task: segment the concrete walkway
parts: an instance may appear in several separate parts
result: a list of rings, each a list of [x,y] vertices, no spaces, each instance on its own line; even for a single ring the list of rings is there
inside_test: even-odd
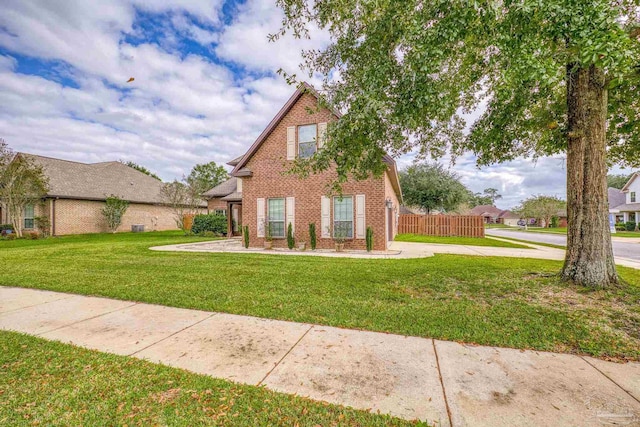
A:
[[[420,419],[441,426],[600,426],[605,425],[640,426],[640,363],[618,364],[581,356],[468,345],[415,337],[410,337],[175,308],[100,298],[0,286],[0,329],[12,330],[112,353],[131,356],[242,383],[265,386],[273,390],[305,396],[318,400],[386,413],[408,419]]]
[[[301,251],[284,249],[278,249],[266,250],[262,248],[244,248],[239,240],[233,239],[152,247],[150,249],[156,251],[181,252],[234,253],[242,254],[257,253],[275,255],[298,256],[313,256],[347,258],[392,259],[425,258],[437,254],[451,254],[481,256],[489,256],[559,260],[564,260],[565,250],[523,242],[514,242],[510,240],[493,237],[488,238],[527,246],[527,249],[482,246],[404,242],[393,241],[387,251],[345,251],[340,253],[330,250]],[[633,268],[640,269],[640,260],[636,260],[616,257],[616,264]]]

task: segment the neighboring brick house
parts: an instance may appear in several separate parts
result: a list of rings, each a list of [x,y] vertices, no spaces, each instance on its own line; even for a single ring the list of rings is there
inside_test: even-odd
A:
[[[334,169],[311,175],[307,178],[286,174],[295,159],[299,156],[310,156],[323,145],[323,136],[329,122],[339,119],[339,114],[325,109],[318,109],[318,101],[315,91],[306,83],[298,89],[243,156],[229,163],[235,167],[231,173],[233,178],[220,186],[208,192],[210,210],[222,208],[224,202],[228,207],[239,206],[240,224],[249,226],[250,246],[262,246],[265,235],[265,224],[271,229],[274,247],[286,247],[286,232],[288,224],[292,224],[296,241],[309,243],[309,223],[316,223],[317,247],[327,249],[334,247],[333,236],[338,229],[348,236],[344,246],[349,249],[366,249],[366,227],[373,227],[374,250],[385,250],[396,235],[401,196],[400,186],[395,161],[389,156],[384,157],[387,169],[383,176],[370,178],[362,181],[350,180],[344,184],[342,197],[327,194],[329,184],[338,177]]]
[[[177,229],[174,213],[171,208],[163,204],[160,193],[164,183],[117,161],[88,164],[23,153],[18,154],[29,157],[42,168],[49,181],[49,192],[40,203],[25,208],[20,222],[25,232],[35,230],[35,218],[41,216],[49,217],[51,235],[59,235],[108,232],[101,210],[105,205],[104,199],[112,194],[131,202],[117,231],[131,231],[131,226],[135,224],[145,225],[145,231],[153,231]],[[11,221],[4,209],[0,221],[5,224]],[[200,212],[205,212],[204,201]]]

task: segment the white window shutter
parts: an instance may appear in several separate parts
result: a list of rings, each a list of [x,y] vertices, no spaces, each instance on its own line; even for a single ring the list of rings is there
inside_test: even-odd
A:
[[[326,141],[327,123],[325,122],[321,122],[323,123],[318,123],[318,140],[317,145],[318,149],[320,149],[324,147]]]
[[[331,238],[330,221],[330,215],[331,205],[330,200],[327,196],[322,196],[321,201],[321,238]]]
[[[286,200],[286,215],[287,231],[288,229],[288,225],[291,224],[292,226],[292,230],[295,236],[295,198],[293,197],[287,197]]]
[[[265,210],[266,206],[264,198],[257,198],[257,237],[265,237]]]
[[[366,235],[365,214],[365,195],[356,195],[356,239],[364,239]]]
[[[296,154],[296,126],[291,126],[287,128],[287,160],[295,160]]]

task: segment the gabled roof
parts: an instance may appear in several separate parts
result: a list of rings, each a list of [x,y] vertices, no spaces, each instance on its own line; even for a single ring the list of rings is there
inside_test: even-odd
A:
[[[49,191],[46,197],[88,200],[104,200],[111,195],[115,195],[127,201],[137,203],[162,204],[161,190],[164,184],[160,181],[120,162],[115,161],[96,163],[83,163],[24,153],[17,154],[29,158],[36,164],[42,167],[45,175],[49,178]]]
[[[237,177],[232,177],[213,188],[202,194],[202,196],[208,199],[210,198],[223,197],[228,195],[237,191]]]
[[[498,217],[500,218],[511,219],[519,219],[519,215],[516,214],[509,210],[504,210],[502,211],[501,211]]]
[[[242,170],[246,164],[253,155],[260,147],[278,124],[294,106],[304,93],[310,93],[318,99],[318,94],[312,86],[305,82],[301,83],[293,94],[254,142],[249,149],[234,166],[234,168],[231,173],[232,176],[238,176],[238,172]],[[341,117],[340,113],[336,111],[332,111],[337,118]],[[233,162],[238,159],[234,159]]]
[[[637,172],[636,172],[632,174],[630,178],[620,191],[625,192],[629,191],[629,187],[631,184],[637,177],[639,173]]]
[[[304,93],[311,93],[314,97],[319,98],[317,91],[308,83],[302,82],[290,98],[258,137],[244,155],[227,163],[235,168],[231,172],[232,176],[237,177],[252,176],[252,171],[245,167],[246,164],[273,131],[279,123],[294,106]],[[402,193],[399,181],[397,166],[395,160],[386,153],[383,158],[389,169],[391,183],[401,203],[402,201]],[[332,109],[331,111],[338,120],[342,115],[339,111]]]
[[[626,197],[624,193],[620,190],[615,188],[609,187],[608,190],[608,199],[609,209],[612,209],[625,203],[626,201]]]
[[[471,209],[471,213],[474,215],[497,217],[501,214],[502,210],[492,205],[480,205]]]

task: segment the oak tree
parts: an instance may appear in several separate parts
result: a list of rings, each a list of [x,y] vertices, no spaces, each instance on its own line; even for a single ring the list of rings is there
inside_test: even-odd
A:
[[[329,128],[325,148],[310,162],[309,169],[322,169],[334,164],[341,178],[383,173],[382,153],[401,154],[412,150],[438,158],[448,150],[455,156],[471,150],[480,166],[524,156],[539,156],[566,153],[568,217],[568,242],[562,278],[591,287],[607,287],[618,282],[608,227],[606,179],[607,161],[633,167],[640,165],[640,76],[640,14],[637,0],[486,0],[482,1],[420,0],[277,0],[284,13],[282,29],[271,37],[274,41],[287,32],[306,38],[310,24],[330,32],[331,42],[323,49],[304,52],[304,69],[323,76],[323,103],[344,113],[341,119]],[[467,128],[463,114],[474,111],[481,115]],[[296,75],[285,75],[289,81],[297,81]]]

